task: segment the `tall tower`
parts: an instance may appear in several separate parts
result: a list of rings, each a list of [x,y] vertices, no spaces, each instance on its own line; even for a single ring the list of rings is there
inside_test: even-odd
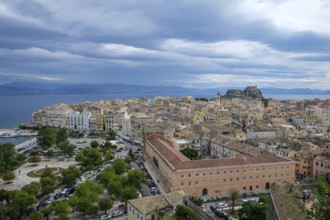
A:
[[[221,95],[219,91],[218,91],[217,95],[218,103],[217,101],[218,106],[221,106]]]

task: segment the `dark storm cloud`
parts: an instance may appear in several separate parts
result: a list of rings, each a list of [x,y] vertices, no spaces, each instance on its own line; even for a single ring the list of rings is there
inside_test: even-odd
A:
[[[101,83],[108,82],[168,85],[172,84],[190,86],[216,87],[220,83],[233,83],[240,84],[239,79],[267,86],[278,83],[278,87],[293,86],[295,80],[298,87],[327,87],[329,80],[330,27],[326,22],[330,17],[322,0],[307,0],[302,3],[295,0],[285,1],[224,1],[212,0],[198,1],[194,0],[180,1],[128,0],[115,1],[77,0],[66,1],[62,0],[54,1],[50,0],[0,1],[0,82],[16,81],[20,79],[41,80],[58,80],[64,82],[84,83],[88,82]]]

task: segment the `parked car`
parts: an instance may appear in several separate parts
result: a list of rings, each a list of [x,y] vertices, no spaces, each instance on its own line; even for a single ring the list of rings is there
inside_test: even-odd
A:
[[[217,209],[217,211],[216,209],[214,213],[219,217],[224,217],[225,216],[224,212]]]
[[[63,195],[60,191],[59,193],[55,194],[54,198],[55,200],[59,198]]]
[[[48,205],[52,203],[54,200],[54,199],[55,198],[51,197],[47,200],[46,201],[47,206]]]
[[[216,207],[215,207],[211,205],[210,208],[211,211],[214,212],[216,211]]]
[[[124,213],[120,211],[117,211],[113,212],[111,217],[113,218],[118,217],[124,214]]]
[[[111,219],[111,216],[107,215],[102,215],[100,218],[100,220],[107,220]]]
[[[225,203],[223,202],[222,202],[218,203],[217,202],[217,207],[220,208],[225,208],[229,206]]]

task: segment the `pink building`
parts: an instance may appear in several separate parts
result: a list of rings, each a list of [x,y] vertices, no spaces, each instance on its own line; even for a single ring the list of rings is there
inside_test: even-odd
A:
[[[324,155],[317,156],[313,161],[313,175],[317,174],[326,173],[330,172],[330,144],[326,144],[323,149],[324,149],[325,153]]]

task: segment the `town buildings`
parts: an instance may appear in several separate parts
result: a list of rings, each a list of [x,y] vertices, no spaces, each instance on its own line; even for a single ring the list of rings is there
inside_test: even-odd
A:
[[[143,144],[146,133],[156,133],[162,135],[168,144],[177,151],[188,147],[197,150],[201,157],[215,159],[224,158],[228,159],[237,158],[261,157],[267,152],[274,155],[291,160],[296,162],[295,175],[299,178],[305,178],[324,171],[321,166],[317,169],[316,162],[325,164],[329,161],[323,149],[329,143],[330,129],[329,118],[330,100],[269,100],[266,106],[260,99],[246,98],[241,91],[239,96],[233,98],[223,97],[218,94],[212,99],[201,99],[195,100],[192,96],[182,97],[176,97],[134,98],[136,99],[78,103],[73,105],[59,104],[45,108],[32,114],[32,121],[35,127],[64,127],[69,129],[82,131],[86,134],[90,132],[104,132],[114,131],[121,136],[138,144]],[[247,94],[254,94],[257,90],[253,87]],[[258,184],[258,188],[262,189],[262,185]],[[252,189],[257,189],[255,184]]]

